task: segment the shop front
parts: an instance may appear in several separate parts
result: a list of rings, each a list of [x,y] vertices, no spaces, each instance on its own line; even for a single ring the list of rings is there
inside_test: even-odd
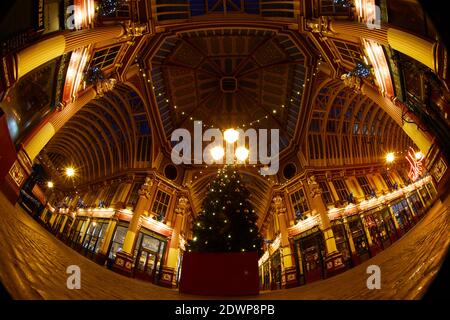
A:
[[[324,278],[324,265],[323,258],[325,254],[325,246],[322,233],[317,226],[314,228],[301,234],[294,239],[295,252],[295,256],[297,263],[299,284],[302,284],[314,282]]]
[[[364,228],[363,223],[359,215],[354,215],[347,218],[348,224],[353,241],[355,248],[355,252],[352,257],[353,264],[357,265],[367,260],[371,257],[370,252],[369,244]]]
[[[85,217],[77,217],[71,229],[70,230],[69,235],[67,241],[66,241],[68,245],[76,250],[80,249],[81,247],[81,242],[82,242],[87,225],[89,223],[87,218]]]
[[[396,202],[391,205],[392,210],[397,222],[402,236],[404,234],[411,229],[414,224],[414,220],[413,215],[408,205],[408,203],[406,199],[402,199],[402,200]]]
[[[418,190],[426,206],[430,204],[432,199],[428,191],[426,186],[425,185],[418,189]]]
[[[378,208],[363,214],[363,222],[365,226],[369,233],[371,240],[372,244],[371,251],[372,256],[385,249],[390,246],[395,239],[395,226],[390,216],[388,208]]]
[[[278,250],[270,257],[271,273],[271,284],[270,289],[273,290],[281,289],[282,285],[282,274],[281,257],[280,250]]]
[[[117,252],[119,252],[123,246],[128,228],[129,224],[130,223],[124,222],[119,222],[116,226],[112,237],[109,246],[107,257],[107,264],[106,262],[107,267],[111,269],[113,264],[116,257]]]
[[[265,261],[261,267],[261,287],[260,285],[261,290],[270,290],[270,263],[267,259],[267,261]]]
[[[350,268],[352,265],[352,258],[351,251],[344,223],[342,219],[332,220],[332,228],[336,244],[337,250],[342,254],[343,262],[346,268]]]
[[[141,229],[135,246],[134,257],[134,277],[157,284],[159,280],[163,265],[162,261],[164,257],[167,241],[160,236],[149,230]]]
[[[82,243],[82,253],[87,257],[91,259],[95,258],[95,257],[99,252],[102,243],[104,239],[109,222],[109,219],[92,219],[89,224]]]
[[[414,192],[408,197],[408,201],[411,207],[411,208],[414,212],[415,216],[419,218],[423,216],[425,212],[424,206],[423,205],[418,194],[415,192]]]

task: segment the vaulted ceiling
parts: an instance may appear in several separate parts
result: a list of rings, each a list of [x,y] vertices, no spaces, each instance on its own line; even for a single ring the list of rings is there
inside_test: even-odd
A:
[[[151,75],[149,83],[157,104],[167,140],[174,128],[184,128],[191,129],[193,121],[202,121],[205,126],[219,128],[224,130],[231,127],[250,128],[280,128],[280,145],[282,149],[287,146],[295,131],[299,113],[302,107],[303,94],[307,80],[308,67],[311,62],[310,54],[304,49],[303,41],[297,34],[258,28],[216,28],[211,29],[207,28],[200,30],[183,32],[168,36],[158,42],[156,51],[151,40],[146,49],[152,54],[143,53]]]
[[[331,52],[325,58],[312,33],[301,33],[288,27],[293,20],[268,21],[256,14],[253,20],[247,18],[240,23],[207,24],[207,19],[191,25],[180,23],[167,24],[156,34],[146,37],[136,54],[122,56],[120,64],[141,70],[126,84],[120,84],[105,96],[92,101],[83,108],[59,131],[46,148],[45,153],[57,170],[71,163],[79,169],[80,184],[89,184],[128,171],[155,169],[164,172],[164,164],[170,163],[171,132],[181,127],[192,131],[194,121],[202,121],[205,128],[248,128],[279,129],[282,153],[280,171],[276,177],[261,177],[254,167],[240,167],[244,181],[253,195],[251,200],[261,218],[270,201],[271,184],[283,181],[283,165],[294,161],[298,170],[303,167],[327,168],[331,166],[361,165],[379,163],[384,152],[401,150],[412,143],[398,125],[373,101],[349,88],[325,70],[334,58]],[[195,209],[199,209],[212,171],[197,167],[184,167],[199,177],[187,184],[192,194]],[[349,57],[345,64],[354,63],[360,59],[362,48],[354,43],[336,47],[342,57]],[[186,178],[182,177],[177,181],[185,186]]]

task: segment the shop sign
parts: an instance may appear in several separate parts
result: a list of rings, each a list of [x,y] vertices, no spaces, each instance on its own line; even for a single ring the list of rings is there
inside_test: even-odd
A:
[[[37,29],[40,30],[44,29],[44,0],[38,0],[38,22]]]

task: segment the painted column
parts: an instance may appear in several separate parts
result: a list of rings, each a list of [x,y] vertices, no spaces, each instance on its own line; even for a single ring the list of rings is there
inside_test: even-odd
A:
[[[416,60],[430,68],[433,72],[438,73],[438,58],[437,56],[439,43],[435,41],[422,38],[411,33],[403,31],[391,26],[384,24],[379,27],[381,28],[369,28],[367,24],[346,20],[333,20],[329,22],[329,27],[332,32],[339,34],[339,33],[359,38],[363,38],[374,41],[382,45],[388,45],[393,49],[398,51]]]
[[[13,58],[15,62],[15,67],[17,71],[15,81],[16,81],[31,71],[44,64],[62,55],[73,51],[79,48],[100,42],[119,38],[125,35],[125,28],[120,25],[112,25],[114,26],[100,27],[90,29],[61,33],[58,34],[34,44],[18,52]]]
[[[24,150],[32,162],[39,153],[56,133],[60,129],[67,123],[72,116],[76,114],[79,110],[96,97],[96,93],[95,89],[91,87],[84,92],[78,99],[68,105],[61,111],[54,113],[45,124],[41,126],[24,141]]]
[[[187,197],[183,195],[181,195],[178,200],[177,205],[174,211],[175,215],[175,220],[172,235],[170,242],[169,249],[166,262],[163,268],[160,284],[170,287],[174,287],[178,284],[176,283],[177,275],[178,265],[180,253],[180,234],[182,230],[182,224],[184,216],[186,215],[188,211],[190,206]]]
[[[414,142],[419,148],[422,153],[426,155],[430,149],[433,143],[433,137],[428,133],[420,130],[421,125],[421,121],[414,115],[412,113],[404,114],[404,110],[409,110],[399,101],[394,102],[394,101],[382,95],[378,90],[378,89],[369,84],[365,83],[359,78],[351,77],[344,78],[344,83],[348,86],[360,92],[369,98],[374,102],[388,114],[403,130]]]
[[[311,201],[312,201],[311,206],[319,215],[321,219],[321,228],[324,236],[326,248],[326,255],[325,259],[326,271],[327,277],[337,274],[345,270],[345,266],[343,262],[343,258],[341,253],[337,249],[336,243],[330,220],[328,216],[327,208],[323,202],[321,195],[322,191],[314,176],[311,176],[308,180],[307,185],[309,189]]]
[[[280,247],[282,274],[282,279],[281,284],[283,288],[288,288],[298,285],[297,276],[295,266],[293,262],[294,260],[289,240],[287,217],[286,216],[286,206],[282,196],[284,194],[277,194],[273,199],[273,209],[274,219],[278,218],[280,235]]]
[[[149,177],[147,177],[144,183],[139,191],[139,198],[137,203],[125,237],[124,243],[122,247],[122,251],[117,253],[113,268],[118,272],[129,276],[132,274],[133,254],[133,250],[136,238],[140,228],[141,224],[141,217],[143,214],[145,209],[145,205],[149,197],[150,189],[153,183]]]

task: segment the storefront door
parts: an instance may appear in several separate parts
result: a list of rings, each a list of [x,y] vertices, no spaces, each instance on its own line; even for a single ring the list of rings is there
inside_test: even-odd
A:
[[[278,251],[272,256],[271,261],[271,277],[272,281],[271,284],[271,288],[272,290],[281,289],[281,271],[282,273],[281,266],[281,261],[280,252]]]
[[[300,247],[303,259],[303,272],[305,280],[305,283],[310,283],[319,280],[323,278],[323,261],[322,252],[323,242],[320,234],[313,234],[313,235],[300,239]]]
[[[157,253],[150,251],[146,249],[142,249],[138,258],[136,265],[135,274],[136,278],[139,278],[148,281],[154,282],[155,278],[155,273],[158,260],[158,256]]]

